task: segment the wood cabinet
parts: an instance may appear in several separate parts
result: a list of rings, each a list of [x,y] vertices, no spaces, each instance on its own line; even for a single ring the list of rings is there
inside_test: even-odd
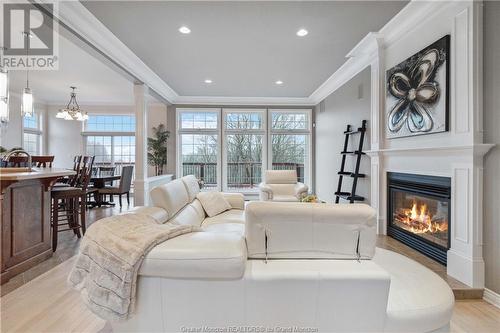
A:
[[[1,251],[1,283],[6,282],[12,277],[28,269],[52,256],[50,218],[50,192],[42,181],[38,179],[31,179],[13,183],[2,191],[1,198]]]
[[[75,174],[74,171],[64,169],[42,168],[32,168],[28,170],[21,168],[0,168],[0,252],[0,283],[4,283],[14,276],[27,270],[52,256],[51,237],[51,198],[50,189],[58,178]]]

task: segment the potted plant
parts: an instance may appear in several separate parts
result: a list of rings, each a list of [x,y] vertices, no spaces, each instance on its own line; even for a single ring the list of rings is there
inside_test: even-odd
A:
[[[160,124],[156,127],[152,127],[154,137],[148,137],[148,164],[155,167],[155,172],[156,176],[163,174],[163,168],[167,163],[167,142],[170,135],[170,131],[166,130],[165,124]]]

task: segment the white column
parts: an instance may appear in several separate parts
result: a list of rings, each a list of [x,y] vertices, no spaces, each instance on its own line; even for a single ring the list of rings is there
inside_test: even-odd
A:
[[[384,131],[383,125],[384,123],[384,111],[385,75],[384,57],[383,38],[379,35],[374,38],[376,49],[376,53],[370,65],[371,73],[371,108],[369,128],[370,132],[371,150],[370,156],[371,170],[371,205],[377,212],[377,229],[379,234],[386,234],[385,201],[385,175],[383,167],[383,155],[378,152],[382,147]]]
[[[148,90],[149,90],[147,86],[143,84],[135,84],[134,87],[135,113],[136,117],[135,142],[135,170],[134,193],[134,202],[136,206],[147,205],[149,197],[149,192],[147,178],[147,126],[148,104],[147,100]]]

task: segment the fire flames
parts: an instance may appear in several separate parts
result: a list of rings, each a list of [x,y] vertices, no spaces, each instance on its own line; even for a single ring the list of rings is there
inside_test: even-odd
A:
[[[399,212],[395,214],[395,222],[398,222],[399,224],[403,224],[405,229],[412,232],[416,234],[431,233],[445,232],[448,228],[448,224],[445,219],[435,218],[429,213],[428,209],[426,204],[417,205],[414,201],[411,209],[407,208],[399,210]]]

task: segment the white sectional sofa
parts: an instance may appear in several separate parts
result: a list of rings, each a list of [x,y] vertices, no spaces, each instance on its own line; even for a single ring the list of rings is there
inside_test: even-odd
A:
[[[224,194],[231,206],[230,210],[208,219],[196,195],[200,191],[195,177],[188,176],[151,190],[151,200],[154,206],[137,208],[136,212],[152,216],[160,223],[192,224],[200,227],[200,231],[179,236],[158,245],[146,256],[139,273],[136,312],[129,320],[111,323],[115,332],[274,332],[290,330],[294,332],[416,332],[447,331],[453,307],[453,294],[445,282],[426,268],[393,252],[375,249],[375,211],[366,205],[346,205],[270,202],[251,202],[246,205],[241,194]]]

